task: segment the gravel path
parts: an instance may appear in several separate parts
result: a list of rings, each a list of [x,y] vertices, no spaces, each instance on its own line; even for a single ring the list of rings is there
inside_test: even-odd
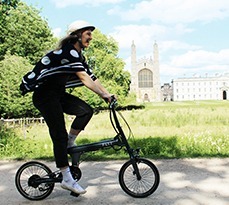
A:
[[[83,162],[80,167],[83,173],[82,179],[80,180],[80,184],[87,189],[87,193],[77,198],[70,196],[69,192],[60,188],[60,184],[56,184],[55,188],[49,197],[41,201],[30,201],[22,197],[15,188],[14,179],[16,171],[25,161],[0,161],[0,188],[1,204],[8,205],[37,204],[42,205],[66,205],[70,204],[85,205],[95,205],[99,204],[104,205],[120,204],[131,205],[189,205],[229,205],[229,158],[220,159],[214,158],[212,159],[183,159],[161,160],[153,160],[154,164],[158,167],[160,173],[161,179],[160,185],[154,194],[146,198],[140,199],[133,198],[124,193],[118,182],[118,172],[124,161],[89,162]],[[55,170],[55,164],[52,162],[43,162],[53,170]]]

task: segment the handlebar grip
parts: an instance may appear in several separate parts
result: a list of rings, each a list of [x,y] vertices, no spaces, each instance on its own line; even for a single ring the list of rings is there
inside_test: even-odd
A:
[[[117,100],[113,94],[111,97],[111,101],[109,107],[111,109],[115,107]]]
[[[116,99],[114,95],[112,95],[111,98],[111,102],[116,101]]]
[[[116,101],[116,99],[114,95],[112,95],[111,98],[110,104],[114,101]],[[108,98],[103,98],[107,104],[109,102]]]

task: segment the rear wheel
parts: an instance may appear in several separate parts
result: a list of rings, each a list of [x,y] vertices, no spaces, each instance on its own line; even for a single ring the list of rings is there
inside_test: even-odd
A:
[[[135,160],[135,162],[138,168],[140,176],[139,178],[137,177],[136,172],[133,167],[132,160],[127,161],[121,168],[119,174],[119,182],[122,189],[129,195],[133,197],[139,198],[143,198],[148,196],[155,192],[155,191],[158,187],[160,180],[160,176],[157,167],[150,161],[146,159],[140,158]]]
[[[15,181],[16,187],[20,194],[26,198],[30,200],[41,200],[45,198],[51,194],[55,185],[54,183],[43,182],[43,183],[39,182],[40,179],[46,179],[51,178],[52,171],[45,165],[39,162],[32,161],[24,164],[19,168],[17,172],[15,177]]]

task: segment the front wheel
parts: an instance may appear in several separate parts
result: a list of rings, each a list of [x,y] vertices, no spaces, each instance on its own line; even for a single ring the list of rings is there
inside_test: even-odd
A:
[[[140,158],[139,159],[131,160],[127,161],[121,168],[119,174],[119,182],[122,189],[129,195],[136,198],[143,198],[148,196],[152,194],[158,187],[160,180],[160,176],[157,167],[150,161],[146,159]],[[136,163],[137,167],[139,171],[140,177],[137,177],[136,171],[133,167],[133,163]]]
[[[51,170],[45,165],[39,162],[32,161],[24,164],[19,168],[17,172],[15,177],[15,181],[16,187],[20,194],[26,198],[30,200],[41,200],[45,198],[50,195],[53,190],[55,184],[46,182],[45,183],[45,179],[50,179],[51,177]],[[40,182],[38,181],[43,180],[44,182]]]

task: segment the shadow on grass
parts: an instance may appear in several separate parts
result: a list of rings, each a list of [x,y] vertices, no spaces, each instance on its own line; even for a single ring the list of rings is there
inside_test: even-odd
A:
[[[208,146],[203,142],[199,142],[195,144],[190,143],[186,140],[182,141],[183,140],[176,136],[170,137],[151,137],[140,139],[130,139],[129,141],[131,148],[140,148],[141,152],[140,153],[141,157],[145,157],[153,159],[163,159],[161,158],[167,159],[180,158],[213,157],[228,157],[229,155],[228,151],[215,149],[210,150]],[[111,148],[107,149],[103,149],[95,152],[91,152],[87,153],[85,157],[82,157],[86,160],[110,160],[127,159],[128,155],[124,149],[117,151]],[[90,143],[89,139],[83,139],[80,144]]]
[[[221,158],[229,156],[228,142],[224,139],[220,140],[225,144],[218,145],[222,147],[221,149],[213,149],[213,146],[211,147],[203,141],[199,140],[199,141],[190,140],[190,138],[186,139],[182,139],[177,136],[173,136],[169,137],[150,137],[138,139],[129,139],[129,143],[131,147],[135,149],[139,147],[141,151],[139,156],[154,159],[169,159],[178,158],[217,157],[221,157]],[[19,141],[14,138],[10,141],[8,137],[6,148],[8,147],[8,149],[1,149],[1,158],[8,158],[20,160],[33,159],[37,159],[53,161],[54,159],[52,149],[48,150],[32,141],[31,142],[22,140]],[[111,148],[105,148],[100,150],[83,154],[80,158],[84,161],[89,161],[91,160],[96,161],[113,160],[128,159],[128,152],[127,154],[124,148],[118,151]],[[87,138],[83,138],[78,141],[78,145],[86,144],[94,142]]]

